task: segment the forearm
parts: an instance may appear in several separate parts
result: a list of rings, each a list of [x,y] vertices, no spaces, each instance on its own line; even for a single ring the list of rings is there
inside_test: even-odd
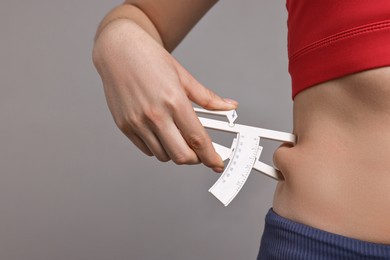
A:
[[[214,149],[207,133],[199,121],[193,109],[193,103],[210,110],[231,110],[237,107],[237,103],[223,99],[201,84],[184,68],[175,59],[168,51],[172,51],[199,20],[217,0],[127,0],[125,4],[115,8],[105,16],[98,29],[93,52],[93,61],[102,79],[104,89],[107,102],[115,122],[125,135],[142,151],[148,155],[154,155],[161,161],[173,160],[176,164],[192,164],[201,162],[218,172],[223,172],[224,163]]]
[[[203,16],[218,0],[199,0],[195,1],[173,0],[127,0],[125,3],[115,8],[107,14],[99,26],[96,36],[96,40],[102,31],[113,21],[120,19],[127,19],[133,21],[166,49],[170,52],[180,43],[187,34]]]

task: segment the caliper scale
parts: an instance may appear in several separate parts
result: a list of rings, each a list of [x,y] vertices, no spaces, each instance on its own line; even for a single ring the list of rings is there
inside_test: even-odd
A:
[[[195,112],[199,113],[215,115],[226,116],[229,122],[210,119],[211,118],[198,117],[203,126],[210,129],[225,131],[237,134],[232,143],[230,148],[224,146],[213,142],[213,145],[216,151],[221,157],[223,161],[229,159],[229,162],[220,177],[216,182],[208,191],[212,194],[226,206],[231,202],[241,189],[245,183],[253,168],[254,169],[276,180],[282,180],[282,175],[278,169],[259,161],[263,147],[259,145],[262,138],[283,142],[295,143],[295,137],[293,134],[233,123],[238,117],[236,110],[224,111],[212,111],[199,108],[194,108]]]

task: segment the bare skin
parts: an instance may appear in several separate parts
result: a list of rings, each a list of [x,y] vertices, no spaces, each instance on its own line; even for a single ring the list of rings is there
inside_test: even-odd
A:
[[[362,72],[324,83],[308,89],[297,95],[294,101],[294,132],[298,137],[298,143],[292,148],[285,146],[277,150],[274,156],[275,163],[283,172],[286,180],[278,183],[274,199],[274,210],[281,215],[293,220],[331,232],[367,241],[390,244],[390,181],[390,68],[386,67]]]
[[[122,131],[141,151],[150,156],[154,155],[159,160],[164,162],[171,160],[178,164],[195,164],[200,162],[218,172],[223,172],[224,163],[212,146],[211,141],[192,108],[192,102],[211,110],[228,110],[237,108],[237,102],[221,98],[198,82],[172,57],[168,51],[173,49],[209,8],[213,5],[216,1],[196,1],[192,2],[172,0],[158,1],[134,1],[127,2],[116,8],[105,17],[98,29],[93,54],[93,61],[102,79],[108,105],[116,123]]]
[[[284,144],[274,154],[275,165],[283,172],[285,180],[278,183],[275,194],[273,208],[279,214],[290,219],[331,232],[367,241],[390,244],[390,222],[387,218],[390,214],[390,90],[390,68],[381,68],[351,75],[310,88],[297,95],[294,101],[294,132],[299,139],[294,148]],[[105,17],[98,29],[93,56],[95,65],[102,79],[108,105],[115,121],[124,134],[143,152],[162,161],[172,160],[178,164],[202,163],[218,172],[223,171],[223,163],[212,147],[210,139],[192,109],[191,101],[207,109],[225,110],[237,108],[237,102],[221,98],[198,82],[169,54],[196,23],[217,1],[149,0],[132,0],[116,8]]]

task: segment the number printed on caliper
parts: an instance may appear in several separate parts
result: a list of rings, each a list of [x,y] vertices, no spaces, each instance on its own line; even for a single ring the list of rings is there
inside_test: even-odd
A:
[[[259,144],[260,138],[256,136],[241,135],[237,137],[238,141],[238,145],[232,152],[232,157],[229,162],[225,170],[218,180],[209,190],[212,194],[220,200],[224,205],[228,205],[241,189],[249,176],[255,162],[258,150],[259,150]]]
[[[237,137],[233,140],[231,148],[226,147],[219,144],[213,143],[214,147],[223,160],[230,159],[228,164],[218,180],[209,190],[212,194],[226,206],[231,202],[241,189],[248,178],[252,168],[267,175],[279,181],[282,177],[281,173],[273,167],[259,161],[260,156],[263,148],[259,146],[261,137],[268,139],[285,142],[295,143],[295,136],[291,134],[277,131],[243,125],[233,123],[238,117],[235,110],[227,111],[212,111],[196,108],[193,109],[198,113],[221,115],[226,116],[229,122],[222,121],[199,117],[200,121],[204,127],[217,130],[236,133]]]

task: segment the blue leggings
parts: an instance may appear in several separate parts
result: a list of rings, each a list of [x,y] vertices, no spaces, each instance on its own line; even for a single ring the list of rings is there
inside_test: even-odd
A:
[[[262,238],[259,254],[257,260],[272,260],[276,259],[285,260],[320,260],[329,259],[336,260],[340,259],[347,260],[369,260],[390,259],[390,245],[385,245],[368,242],[350,238],[320,230],[309,226],[291,221],[278,215],[271,209],[270,209],[266,216],[264,232]]]

